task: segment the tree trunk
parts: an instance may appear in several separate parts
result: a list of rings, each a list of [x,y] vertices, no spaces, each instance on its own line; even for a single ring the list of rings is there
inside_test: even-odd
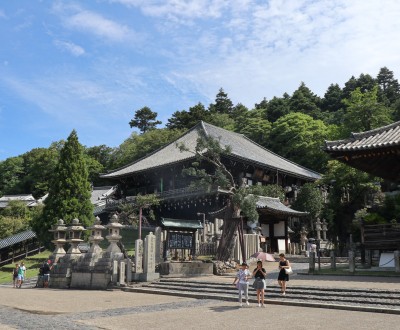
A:
[[[235,245],[235,239],[237,230],[240,223],[241,218],[232,218],[233,212],[233,208],[229,208],[225,214],[220,243],[218,247],[216,256],[217,260],[223,261],[227,261],[232,258]]]

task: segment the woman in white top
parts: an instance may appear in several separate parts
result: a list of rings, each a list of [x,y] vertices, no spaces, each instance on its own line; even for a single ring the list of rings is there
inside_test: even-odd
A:
[[[237,287],[239,291],[239,302],[240,306],[243,306],[242,301],[242,299],[243,291],[245,296],[246,301],[246,305],[249,305],[248,298],[249,279],[251,276],[250,270],[249,272],[247,263],[243,262],[241,265],[241,270],[240,268],[233,283],[234,286],[238,281],[238,285]]]

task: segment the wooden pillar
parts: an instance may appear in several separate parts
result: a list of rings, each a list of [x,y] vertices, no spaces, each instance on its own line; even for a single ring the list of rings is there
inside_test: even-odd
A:
[[[285,243],[285,253],[289,253],[290,251],[289,252],[288,237],[288,221],[289,220],[285,219],[284,223],[284,227]]]

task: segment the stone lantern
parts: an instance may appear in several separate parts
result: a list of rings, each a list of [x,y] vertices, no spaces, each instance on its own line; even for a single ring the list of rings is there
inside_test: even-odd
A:
[[[106,236],[106,238],[110,243],[110,244],[106,251],[109,252],[117,253],[121,253],[121,251],[117,244],[121,239],[122,237],[120,233],[121,228],[125,226],[119,223],[119,221],[118,217],[115,213],[111,218],[109,223],[105,226],[108,230],[109,235]]]
[[[101,253],[102,251],[101,247],[99,245],[100,242],[105,239],[102,236],[102,231],[107,228],[103,226],[99,217],[96,217],[94,224],[86,229],[91,230],[91,235],[89,238],[90,243],[91,241],[91,246],[88,252],[91,253]]]
[[[83,240],[82,241],[81,236],[82,232],[86,229],[78,222],[80,221],[76,218],[72,220],[72,225],[68,227],[69,236],[69,240],[68,241],[71,245],[71,246],[67,252],[67,254],[81,254],[81,252],[78,247],[78,246]]]
[[[57,262],[59,258],[65,255],[66,251],[64,250],[64,246],[67,241],[66,238],[67,228],[64,223],[65,222],[61,219],[57,220],[57,224],[52,226],[52,227],[53,228],[48,231],[53,232],[54,238],[52,242],[56,247],[54,251],[53,252],[53,257],[55,262]]]

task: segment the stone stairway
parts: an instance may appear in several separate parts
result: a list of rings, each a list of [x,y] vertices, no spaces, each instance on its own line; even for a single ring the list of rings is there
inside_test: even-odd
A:
[[[281,296],[279,287],[275,286],[266,288],[265,295],[266,304],[288,305],[305,307],[324,308],[374,312],[396,314],[400,314],[400,290],[382,290],[331,288],[326,288],[307,286],[303,286],[289,287],[285,296]],[[230,283],[219,283],[204,281],[193,281],[189,279],[163,278],[158,281],[134,286],[129,286],[121,289],[128,292],[136,292],[165,295],[169,295],[202,299],[212,299],[237,302],[237,289]],[[250,286],[249,291],[250,303],[257,304],[256,291]]]

